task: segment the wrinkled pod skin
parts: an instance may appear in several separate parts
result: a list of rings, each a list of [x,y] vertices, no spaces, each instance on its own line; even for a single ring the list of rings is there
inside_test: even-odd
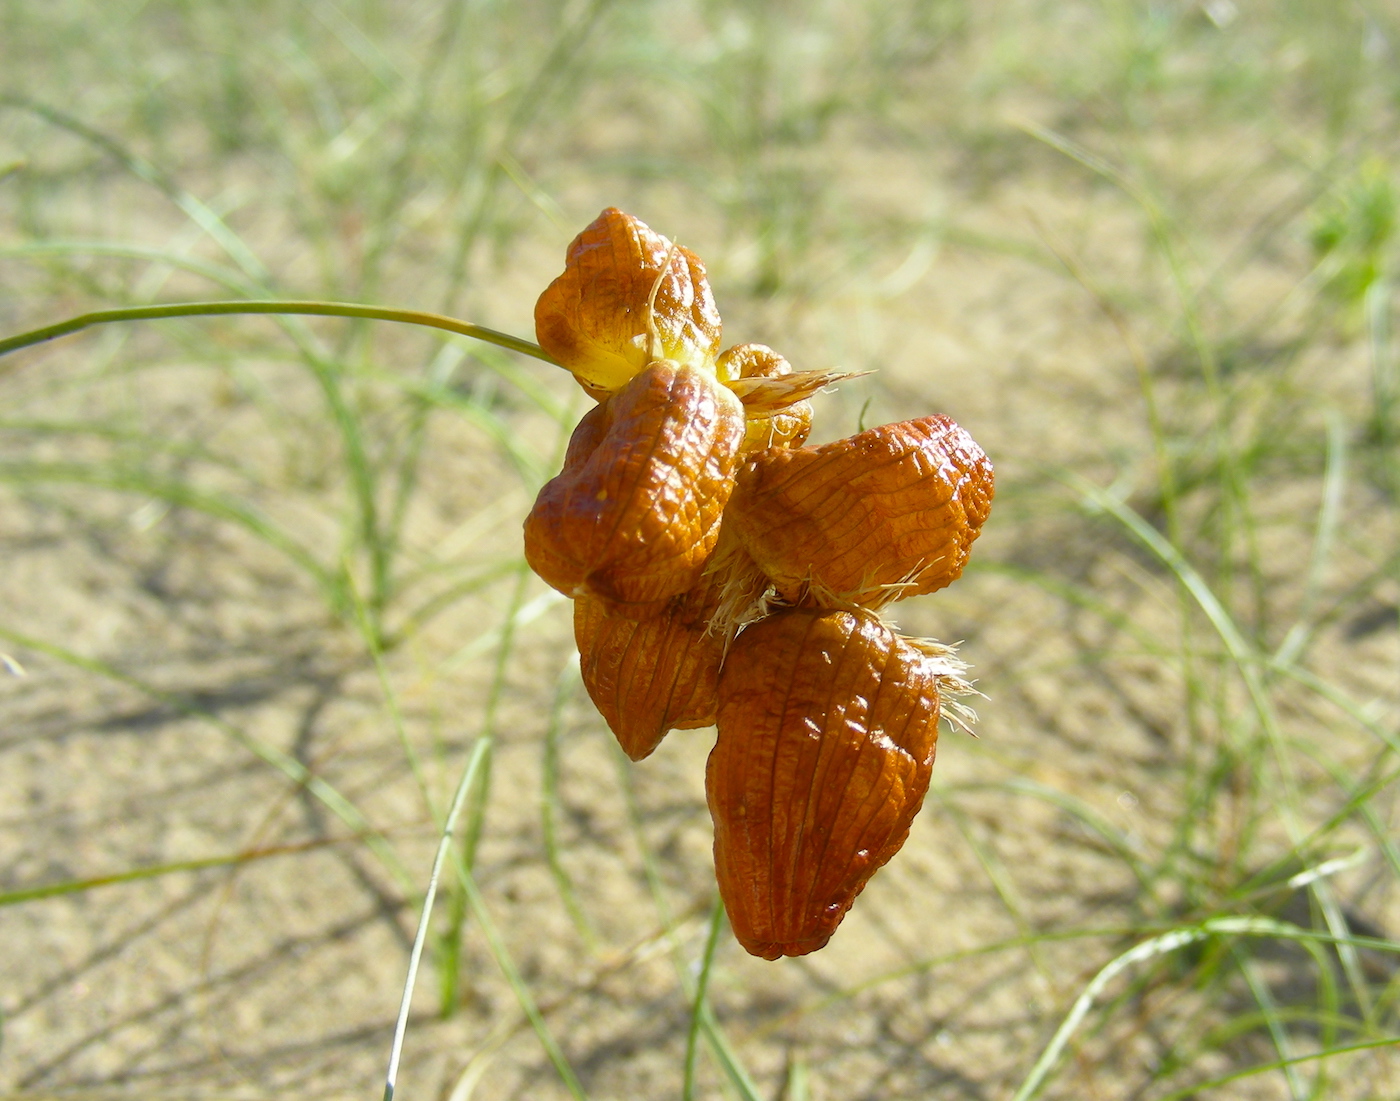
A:
[[[718,605],[718,588],[704,579],[696,588],[667,602],[660,614],[639,621],[609,614],[601,602],[585,596],[575,601],[574,626],[583,682],[593,702],[629,757],[636,762],[650,755],[669,730],[710,726],[716,721],[717,683],[724,652],[724,638],[706,628]]]
[[[566,596],[598,598],[611,613],[637,619],[659,614],[666,601],[695,587],[718,537],[723,510],[731,495],[746,418],[741,402],[708,371],[663,360],[652,362],[580,422],[570,443],[563,471],[543,487],[525,523],[525,556],[536,573]]]
[[[695,366],[712,365],[719,350],[722,327],[702,262],[693,253],[652,230],[640,220],[615,208],[607,208],[569,244],[564,272],[540,295],[535,308],[536,337],[543,349],[574,375],[587,392],[599,399],[620,388],[656,356]]]
[[[734,933],[747,952],[767,959],[807,954],[824,946],[869,878],[901,848],[927,791],[936,745],[940,707],[937,670],[923,652],[867,613],[794,608],[778,612],[741,631],[731,646],[719,681],[718,738],[707,764],[706,787],[713,822],[716,875]]]
[[[961,427],[944,415],[887,424],[820,447],[764,449],[744,458],[725,521],[786,602],[877,608],[897,599],[936,591],[958,578],[989,512],[994,489],[993,467],[983,451]]]

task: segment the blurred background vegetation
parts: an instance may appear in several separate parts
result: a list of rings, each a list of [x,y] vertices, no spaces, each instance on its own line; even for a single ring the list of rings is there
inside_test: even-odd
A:
[[[453,788],[472,769],[407,1034],[400,1093],[423,1097],[1062,1098],[1390,1098],[1400,1095],[1400,807],[1400,355],[1396,332],[1400,239],[1400,7],[1391,0],[408,0],[51,0],[0,4],[0,338],[98,307],[213,298],[326,298],[440,311],[523,336],[571,237],[608,204],[633,212],[707,261],[730,343],[767,341],[800,367],[875,372],[817,400],[817,443],[887,420],[946,411],[971,431],[998,465],[998,503],[961,583],[896,609],[903,629],[961,643],[985,694],[978,741],[946,731],[932,791],[906,848],[873,882],[828,949],[798,961],[752,961],[725,935],[705,954],[714,889],[702,779],[710,732],[677,732],[641,766],[625,763],[577,683],[567,605],[523,569],[518,525],[588,399],[551,366],[432,331],[328,319],[209,318],[113,326],[0,358],[0,1090],[10,1097],[369,1096],[380,1090],[410,945]]]

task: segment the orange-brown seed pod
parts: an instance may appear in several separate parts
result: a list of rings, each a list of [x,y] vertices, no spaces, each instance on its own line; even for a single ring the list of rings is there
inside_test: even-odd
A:
[[[806,440],[812,425],[812,407],[808,401],[799,400],[782,408],[746,407],[746,434],[740,450],[744,453],[770,447],[800,447]],[[792,375],[792,368],[784,357],[765,345],[750,343],[731,347],[721,354],[716,364],[717,375],[724,381],[757,378],[777,378]]]
[[[990,508],[995,483],[991,463],[970,436],[946,415],[884,425],[817,448],[763,450],[750,455],[740,469],[735,492],[726,515],[735,535],[786,601],[839,607],[853,604],[873,608],[904,597],[936,591],[959,577]]]
[[[676,246],[633,216],[609,207],[576,237],[567,251],[565,271],[540,295],[535,308],[536,335],[541,348],[574,374],[595,397],[618,389],[654,359],[663,358],[711,369],[720,346],[721,322],[701,261],[689,250]],[[654,347],[649,318],[656,329]]]
[[[669,730],[709,726],[715,722],[717,681],[724,654],[724,639],[706,629],[718,603],[718,588],[705,579],[698,587],[669,601],[660,614],[638,622],[610,614],[602,603],[586,596],[577,599],[574,610],[574,627],[583,680],[590,696],[630,759],[641,760],[651,753]]]
[[[749,953],[769,959],[812,952],[824,946],[867,881],[902,845],[929,785],[938,729],[940,666],[937,660],[884,626],[870,613],[797,608],[779,612],[743,630],[731,646],[719,682],[718,738],[707,766],[707,796],[714,823],[716,875],[735,936]]]
[[[591,595],[603,601],[612,613],[641,618],[660,612],[662,602],[694,588],[718,537],[722,512],[730,496],[744,427],[743,410],[739,400],[707,371],[662,360],[654,362],[580,422],[570,446],[565,470],[543,487],[524,525],[527,562],[547,583],[569,596]]]

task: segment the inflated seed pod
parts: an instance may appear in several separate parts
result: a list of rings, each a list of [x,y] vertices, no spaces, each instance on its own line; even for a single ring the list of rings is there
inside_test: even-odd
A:
[[[745,453],[770,447],[800,447],[809,436],[812,420],[812,407],[806,400],[797,400],[781,409],[759,405],[746,408],[746,431],[741,451]],[[792,368],[785,358],[765,345],[752,343],[733,346],[721,354],[715,366],[720,379],[727,382],[738,379],[779,378],[792,375]]]
[[[590,595],[602,601],[611,613],[640,618],[659,613],[664,602],[695,587],[719,533],[722,512],[731,494],[745,417],[738,398],[705,370],[663,360],[653,362],[579,423],[571,442],[564,470],[542,488],[524,525],[527,562],[547,583],[571,597]]]
[[[786,601],[837,607],[856,605],[874,608],[903,597],[933,592],[959,577],[990,507],[994,486],[993,467],[980,447],[950,418],[939,415],[881,426],[817,448],[770,449],[750,454],[741,466],[725,522]]]
[[[707,797],[713,820],[716,875],[734,933],[747,952],[769,959],[812,952],[825,945],[867,881],[903,844],[928,787],[938,733],[940,662],[882,625],[872,613],[795,608],[780,611],[743,630],[732,644],[719,681],[718,738],[706,768]]]
[[[609,207],[574,239],[567,252],[565,271],[540,295],[535,308],[536,335],[541,347],[574,375],[596,397],[616,390],[654,360],[662,358],[711,369],[720,346],[721,322],[702,263],[691,251],[675,245],[633,216]]]
[[[709,726],[715,722],[717,681],[724,654],[724,639],[706,629],[718,603],[719,589],[706,578],[696,588],[669,601],[658,615],[638,621],[610,614],[602,603],[587,596],[575,600],[574,627],[583,680],[590,696],[629,757],[639,761],[651,753],[669,730]]]

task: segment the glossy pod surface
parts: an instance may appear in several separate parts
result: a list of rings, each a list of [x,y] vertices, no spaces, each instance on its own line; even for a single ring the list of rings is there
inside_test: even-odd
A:
[[[786,601],[871,607],[945,587],[959,576],[990,507],[993,490],[993,469],[980,447],[952,419],[942,415],[884,425],[817,448],[761,450],[744,460],[727,516],[739,540]]]
[[[590,595],[604,602],[612,613],[642,618],[659,613],[661,603],[694,587],[719,535],[721,516],[731,494],[744,426],[744,410],[737,398],[706,371],[665,361],[650,364],[580,423],[571,442],[564,470],[542,489],[525,523],[525,551],[530,566],[549,584],[570,597]]]
[[[565,271],[543,292],[535,307],[536,335],[541,346],[594,394],[616,390],[654,359],[663,358],[693,365],[712,365],[720,347],[721,321],[700,258],[647,227],[643,222],[615,208],[606,209],[572,241],[567,252]],[[660,347],[651,348],[648,318],[653,322]]]
[[[732,644],[719,681],[718,738],[707,766],[707,797],[714,822],[716,875],[735,935],[748,952],[768,959],[811,952],[824,946],[867,881],[902,846],[928,787],[937,738],[939,707],[937,668],[923,652],[867,613],[788,608],[743,630]]]
[[[719,670],[724,654],[724,638],[707,630],[707,624],[715,609],[719,593],[704,581],[695,589],[670,600],[658,615],[639,621],[610,614],[601,602],[585,596],[575,602],[574,625],[583,681],[591,698],[630,759],[641,760],[651,753],[669,730],[708,726],[715,722]]]

